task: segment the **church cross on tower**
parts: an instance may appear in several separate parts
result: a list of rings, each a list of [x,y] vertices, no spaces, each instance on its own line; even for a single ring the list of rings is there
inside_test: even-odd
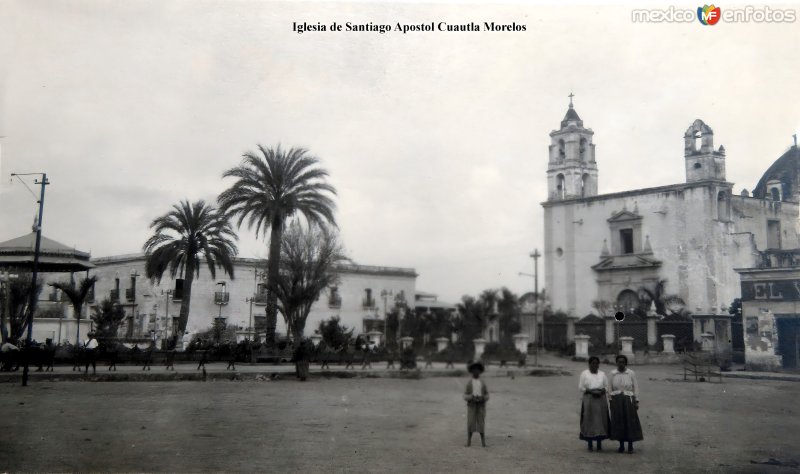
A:
[[[569,107],[572,108],[573,106],[573,100],[574,94],[571,92],[568,96],[570,100]]]

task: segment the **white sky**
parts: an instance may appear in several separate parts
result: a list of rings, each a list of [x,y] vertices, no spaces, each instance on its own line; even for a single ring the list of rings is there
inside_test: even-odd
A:
[[[558,126],[573,90],[576,110],[595,134],[601,193],[683,182],[682,133],[698,117],[714,128],[716,145],[726,145],[728,179],[751,190],[766,167],[787,148],[798,129],[799,24],[632,24],[630,6],[535,6],[519,4],[423,4],[142,1],[55,2],[0,0],[0,131],[2,150],[0,197],[0,241],[28,233],[35,211],[35,200],[20,183],[9,184],[10,172],[46,171],[52,184],[47,188],[44,235],[102,256],[138,252],[148,235],[148,222],[182,198],[212,200],[226,185],[219,176],[257,144],[307,147],[321,158],[339,192],[338,220],[348,254],[360,264],[415,267],[420,274],[417,287],[454,302],[463,294],[504,285],[523,293],[533,282],[517,272],[533,272],[529,252],[543,243],[541,201],[545,200],[548,133]],[[527,25],[523,33],[293,33],[293,21],[398,23],[494,21]],[[265,257],[267,247],[243,228],[240,242],[241,256]]]

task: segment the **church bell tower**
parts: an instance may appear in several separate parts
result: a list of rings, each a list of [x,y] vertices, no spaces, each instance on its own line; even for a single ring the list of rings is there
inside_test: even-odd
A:
[[[595,146],[592,142],[593,130],[584,128],[583,122],[575,110],[572,101],[574,94],[569,94],[570,101],[569,107],[565,116],[561,123],[561,129],[550,132],[551,142],[549,149],[549,160],[547,173],[548,179],[548,200],[552,201],[581,198],[598,195],[598,172],[595,157]]]
[[[718,150],[714,150],[713,137],[713,130],[701,120],[697,118],[687,130],[684,136],[685,146],[685,156],[686,178],[687,183],[710,180],[725,181],[725,148],[721,145]]]

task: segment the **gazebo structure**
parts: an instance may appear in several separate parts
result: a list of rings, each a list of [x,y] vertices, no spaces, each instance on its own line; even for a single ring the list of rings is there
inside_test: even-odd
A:
[[[39,273],[73,273],[90,270],[95,267],[90,261],[90,253],[77,250],[43,236],[41,236],[39,259],[37,268]],[[7,284],[14,273],[23,271],[28,272],[33,269],[35,254],[36,231],[25,235],[0,243],[0,278]],[[60,317],[57,324],[61,324]],[[50,323],[55,325],[55,320]],[[0,310],[6,311],[5,307]]]
[[[90,253],[77,250],[43,236],[41,238],[38,271],[44,273],[57,273],[86,271],[95,267],[90,261]],[[6,271],[21,270],[29,270],[33,267],[35,249],[36,231],[28,234],[0,243],[0,268]]]

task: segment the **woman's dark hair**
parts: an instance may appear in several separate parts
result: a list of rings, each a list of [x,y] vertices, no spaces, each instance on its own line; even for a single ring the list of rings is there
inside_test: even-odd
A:
[[[589,356],[588,363],[591,364],[592,362],[593,361],[597,361],[598,365],[600,362],[600,361],[599,357],[595,356],[591,356],[590,358]]]
[[[615,362],[619,362],[620,359],[622,359],[624,360],[626,365],[628,364],[628,360],[626,356],[621,354],[619,355],[617,355],[615,359]]]

